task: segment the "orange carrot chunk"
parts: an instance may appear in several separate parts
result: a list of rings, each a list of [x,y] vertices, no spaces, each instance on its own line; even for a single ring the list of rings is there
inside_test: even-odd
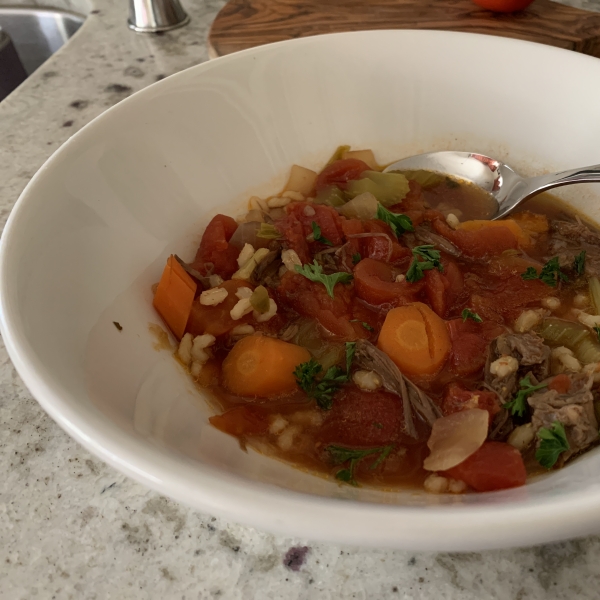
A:
[[[404,374],[411,376],[421,376],[434,374],[440,370],[447,358],[451,348],[451,342],[445,322],[426,305],[420,302],[416,302],[411,304],[392,309],[387,315],[379,336],[378,347],[390,357]]]
[[[496,221],[484,220],[476,220],[466,221],[459,224],[458,229],[465,231],[478,231],[484,229],[506,228],[513,233],[520,247],[527,247],[531,245],[531,239],[529,233],[524,230],[514,219],[504,219]]]
[[[223,380],[225,387],[234,394],[247,397],[269,397],[289,393],[295,390],[297,386],[294,371],[299,364],[310,360],[310,353],[305,348],[273,338],[260,335],[253,335],[244,338],[237,342],[222,364]]]
[[[153,306],[177,338],[179,339],[183,336],[193,303],[197,285],[177,261],[172,254],[168,259],[153,300]]]

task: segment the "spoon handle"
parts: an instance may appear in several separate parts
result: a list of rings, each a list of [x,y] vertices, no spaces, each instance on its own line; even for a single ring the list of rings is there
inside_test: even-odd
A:
[[[600,164],[586,167],[564,171],[557,173],[547,174],[531,178],[525,181],[525,185],[521,192],[521,197],[519,202],[535,194],[557,187],[577,183],[596,182],[600,182]]]

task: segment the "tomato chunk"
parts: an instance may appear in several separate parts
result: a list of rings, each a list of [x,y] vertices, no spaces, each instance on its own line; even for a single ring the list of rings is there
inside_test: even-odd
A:
[[[353,386],[349,386],[342,389],[334,400],[332,409],[328,412],[324,423],[319,434],[320,441],[327,443],[333,443],[346,446],[366,447],[381,446],[396,442],[405,436],[401,435],[404,425],[402,405],[399,397],[386,391],[365,392]]]
[[[215,273],[227,280],[238,268],[237,259],[240,250],[228,243],[238,226],[233,218],[218,213],[209,223],[204,233],[192,267],[202,274]]]
[[[281,278],[281,282],[276,291],[279,301],[291,308],[301,315],[315,319],[326,329],[334,335],[348,341],[367,337],[368,332],[358,323],[350,323],[352,313],[351,309],[352,293],[348,286],[340,283],[334,287],[334,299],[329,296],[323,284],[311,281],[297,273],[288,272]]]
[[[466,376],[476,373],[484,367],[486,361],[489,342],[503,332],[503,328],[492,322],[477,323],[472,320],[453,319],[447,322],[452,344],[452,350],[449,362],[451,371],[459,376]]]
[[[305,237],[313,233],[312,225],[313,221],[321,229],[321,235],[328,240],[335,246],[341,244],[343,232],[342,223],[342,218],[333,207],[303,202],[298,202],[288,205],[288,214],[295,216],[302,225]],[[311,209],[307,215],[305,210],[307,207]]]
[[[456,383],[452,383],[447,386],[445,394],[443,398],[441,407],[444,415],[448,415],[465,410],[475,408],[483,409],[488,411],[490,415],[490,423],[493,418],[500,410],[500,403],[497,396],[494,392],[483,390],[472,391],[467,389],[460,384]]]
[[[383,262],[369,258],[365,258],[354,267],[355,289],[357,296],[370,304],[377,305],[388,303],[398,306],[413,302],[423,287],[424,280],[412,284],[407,281],[397,282],[393,281],[392,270],[390,266]]]
[[[351,159],[341,159],[333,162],[325,167],[318,176],[315,185],[317,191],[325,188],[329,186],[336,186],[344,190],[348,181],[358,179],[363,172],[371,168],[361,160],[349,158]]]
[[[479,450],[457,466],[444,473],[450,477],[463,481],[472,488],[479,492],[493,491],[523,486],[526,482],[526,469],[521,454],[517,449],[506,443],[488,441],[484,443]]]
[[[554,390],[561,394],[565,394],[569,391],[571,384],[571,379],[568,375],[563,373],[556,376],[551,380],[548,386],[548,389]]]

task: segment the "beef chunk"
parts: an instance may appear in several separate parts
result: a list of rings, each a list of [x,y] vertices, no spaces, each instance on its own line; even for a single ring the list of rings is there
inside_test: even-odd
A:
[[[503,403],[509,400],[514,394],[518,386],[518,381],[529,373],[537,380],[545,379],[549,373],[549,366],[550,348],[544,344],[543,339],[535,333],[527,332],[520,334],[507,333],[501,335],[492,342],[485,371],[485,383],[499,395]],[[518,369],[503,376],[498,375],[491,372],[491,364],[502,356],[510,356],[516,359],[518,363]]]
[[[583,224],[578,222],[558,221],[552,221],[548,246],[549,255],[544,259],[547,260],[558,255],[560,267],[568,269],[573,266],[575,258],[582,250],[586,250],[586,260],[585,271],[588,276],[600,276],[600,235]]]
[[[570,449],[562,453],[557,464],[561,466],[571,457],[587,448],[590,444],[598,439],[598,424],[595,414],[591,389],[593,382],[593,375],[583,374],[573,375],[570,390],[565,394],[560,394],[555,390],[542,391],[534,394],[527,399],[532,411],[532,425],[536,433],[541,427],[550,428],[555,421],[560,421],[564,426]]]

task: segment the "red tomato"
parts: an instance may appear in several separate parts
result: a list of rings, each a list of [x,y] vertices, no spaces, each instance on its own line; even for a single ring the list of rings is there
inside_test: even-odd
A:
[[[233,218],[218,213],[209,223],[204,233],[194,261],[191,266],[202,274],[206,274],[209,270],[208,264],[214,265],[214,273],[226,279],[230,278],[233,273],[238,270],[237,258],[240,250],[228,243],[238,226]]]
[[[406,281],[398,282],[393,281],[391,267],[385,263],[367,257],[354,267],[355,291],[358,297],[371,304],[378,305],[388,303],[398,306],[414,301],[423,286],[424,282],[410,283]]]
[[[188,322],[185,330],[195,336],[207,333],[215,336],[219,336],[226,333],[236,326],[242,324],[249,322],[252,318],[252,314],[247,315],[238,320],[233,320],[229,314],[232,309],[239,300],[235,294],[238,288],[244,286],[248,287],[248,284],[239,280],[227,280],[220,287],[226,289],[229,293],[225,300],[216,306],[206,306],[199,303],[199,297],[194,301]]]
[[[528,7],[534,0],[472,0],[475,4],[483,8],[496,12],[508,13],[522,10]]]
[[[311,263],[312,259],[303,225],[298,219],[295,214],[289,214],[281,219],[275,221],[275,225],[283,234],[287,242],[288,248],[295,251],[303,264]]]
[[[358,179],[363,172],[371,169],[368,165],[362,161],[357,159],[340,159],[326,166],[318,176],[316,182],[316,190],[318,191],[329,186],[337,186],[344,190],[348,181]]]
[[[481,492],[500,490],[522,486],[526,483],[526,471],[522,457],[518,450],[506,443],[496,442],[486,442],[476,452],[460,464],[444,473],[448,476],[463,481],[476,491]]]
[[[364,392],[354,386],[347,386],[334,398],[333,407],[328,413],[319,434],[319,439],[324,443],[333,443],[345,446],[369,447],[380,446],[396,442],[400,439],[404,424],[402,405],[399,397],[386,391]]]
[[[444,415],[448,415],[468,409],[474,408],[478,408],[489,411],[490,416],[490,422],[495,415],[500,411],[500,404],[497,396],[494,392],[478,390],[474,391],[468,390],[458,383],[452,383],[447,386],[442,402],[441,408]]]
[[[343,284],[336,284],[334,298],[329,296],[323,284],[310,281],[299,274],[288,272],[281,278],[281,282],[276,291],[279,301],[291,308],[301,315],[315,319],[326,329],[334,335],[347,341],[368,337],[368,332],[358,323],[349,323],[352,316],[351,306],[352,294],[350,287]]]
[[[412,256],[411,250],[399,244],[389,225],[379,220],[369,220],[364,222],[364,232],[369,233],[385,234],[388,237],[378,236],[362,238],[362,254],[364,258],[369,258],[397,265]],[[408,261],[406,261],[406,267],[408,267]]]
[[[223,432],[237,437],[247,435],[261,435],[267,433],[269,425],[268,417],[266,413],[258,407],[254,406],[245,405],[230,409],[220,415],[216,415],[209,418],[209,422],[216,428]]]
[[[311,204],[303,202],[299,202],[288,205],[288,210],[289,214],[294,215],[302,224],[304,231],[305,237],[313,233],[312,224],[314,222],[320,227],[321,235],[327,239],[335,246],[341,244],[343,232],[342,223],[342,218],[334,208],[325,205]],[[307,207],[311,208],[311,215],[306,215],[305,210]]]

